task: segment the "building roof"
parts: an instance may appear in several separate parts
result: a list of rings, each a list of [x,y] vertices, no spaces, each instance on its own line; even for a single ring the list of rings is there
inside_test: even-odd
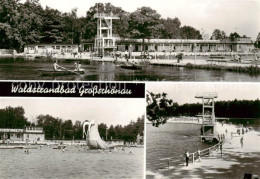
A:
[[[149,44],[253,44],[253,41],[247,38],[247,40],[236,39],[233,41],[229,40],[231,39],[215,40],[209,40],[191,39],[144,39],[144,43]],[[137,39],[123,38],[120,38],[116,39],[117,44],[118,43],[143,43],[143,39]]]
[[[77,46],[80,44],[73,44],[59,43],[46,43],[48,44],[42,43],[36,43],[32,44],[25,44],[25,46],[38,46],[36,45],[41,46],[58,46],[56,45],[63,46]]]

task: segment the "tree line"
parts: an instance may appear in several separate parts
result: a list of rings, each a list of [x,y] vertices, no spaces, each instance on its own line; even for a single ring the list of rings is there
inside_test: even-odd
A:
[[[64,13],[50,7],[43,8],[39,2],[39,0],[28,0],[24,3],[20,3],[20,0],[0,0],[0,48],[15,49],[21,52],[25,44],[40,43],[63,43],[76,44],[80,43],[83,39],[90,42],[94,42],[97,29],[97,20],[93,17],[97,12],[102,13],[112,13],[118,15],[120,19],[113,21],[113,32],[123,38],[132,38],[147,39],[151,38],[168,39],[209,39],[209,35],[208,34],[193,27],[185,25],[181,27],[181,22],[178,17],[172,18],[162,18],[158,12],[148,7],[142,7],[131,13],[124,10],[120,7],[113,6],[111,3],[97,3],[88,10],[85,17],[78,17],[76,8]],[[217,29],[215,29],[212,34],[211,39],[223,39],[228,37],[224,31]],[[231,40],[240,36],[236,31],[228,36]]]
[[[179,104],[170,99],[167,99],[167,94],[163,93],[155,94],[150,91],[147,95],[147,119],[152,122],[153,122],[154,126],[158,126],[167,122],[170,117],[179,116],[194,116],[202,114],[202,103],[196,103],[179,105]],[[240,118],[260,118],[260,99],[252,100],[240,100],[234,99],[236,100],[223,101],[219,101],[215,102],[215,117]]]
[[[73,124],[72,120],[64,120],[60,118],[49,115],[38,115],[35,120],[35,122],[31,122],[24,116],[25,112],[22,106],[16,107],[10,107],[10,106],[0,110],[0,128],[7,128],[22,129],[26,126],[42,126],[45,133],[45,138],[51,140],[58,140],[65,139],[73,140],[71,139],[77,140],[81,140],[83,136],[83,130],[82,125],[84,124],[80,121],[77,121]],[[140,116],[142,117],[138,117],[136,122],[132,121],[126,126],[119,125],[113,126],[114,125],[108,126],[103,123],[99,124],[98,129],[100,135],[104,140],[119,139],[123,140],[127,142],[132,142],[136,141],[136,136],[137,138],[138,133],[143,136],[144,128],[144,116]]]
[[[22,51],[23,45],[33,43],[79,43],[83,38],[93,42],[96,32],[97,26],[97,22],[93,15],[96,13],[110,13],[117,14],[121,19],[113,21],[113,32],[123,38],[162,38],[169,39],[173,38],[194,39],[202,39],[200,31],[190,26],[181,26],[181,22],[177,17],[164,19],[157,11],[147,7],[142,7],[131,13],[124,11],[122,8],[113,6],[111,3],[97,3],[88,10],[85,17],[77,17],[77,9],[73,9],[68,13],[63,13],[56,9],[51,8],[47,6],[45,9],[40,5],[39,0],[28,0],[24,3],[20,3],[19,0],[0,0],[0,48],[17,49],[15,50]]]

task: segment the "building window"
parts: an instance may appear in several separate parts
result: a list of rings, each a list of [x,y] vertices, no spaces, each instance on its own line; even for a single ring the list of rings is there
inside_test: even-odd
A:
[[[29,134],[27,134],[27,138],[29,138]]]
[[[17,134],[17,138],[20,138],[20,134]]]

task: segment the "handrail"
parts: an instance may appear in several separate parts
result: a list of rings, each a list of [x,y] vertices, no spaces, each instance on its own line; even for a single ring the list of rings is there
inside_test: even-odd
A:
[[[167,163],[167,167],[169,170],[171,163],[180,163],[182,160],[184,163],[185,158],[184,160],[184,157],[180,156],[179,158],[181,159],[177,159],[173,161],[170,160],[175,158],[174,157],[172,157],[160,159],[158,160],[165,161],[166,159]],[[200,156],[210,155],[208,156],[210,156],[211,151],[215,149],[218,149],[220,144],[220,141],[219,143],[215,145],[210,147],[203,150],[201,150],[201,152]],[[192,159],[191,161],[193,164],[198,157],[198,155],[194,155],[198,152],[196,151],[197,152],[190,153],[191,159]]]

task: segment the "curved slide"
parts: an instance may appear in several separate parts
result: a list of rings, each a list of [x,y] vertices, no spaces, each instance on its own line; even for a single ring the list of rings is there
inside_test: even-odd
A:
[[[85,135],[86,136],[87,144],[90,149],[106,149],[112,147],[116,146],[114,144],[113,146],[106,143],[101,138],[98,131],[98,124],[93,121],[90,121],[86,120],[83,124],[83,139]],[[88,125],[88,129],[87,134],[85,129],[86,125]]]

